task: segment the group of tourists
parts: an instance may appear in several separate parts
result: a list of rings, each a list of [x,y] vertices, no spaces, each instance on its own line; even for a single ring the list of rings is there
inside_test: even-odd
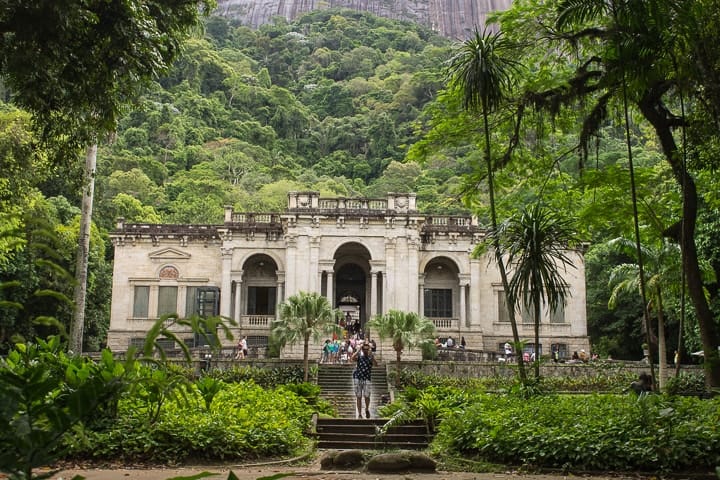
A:
[[[448,337],[443,341],[439,338],[435,338],[434,343],[437,348],[461,349],[465,349],[467,345],[466,341],[464,336],[461,336],[461,339],[459,343],[452,337]]]
[[[351,361],[353,354],[359,350],[364,341],[361,334],[354,334],[350,337],[342,340],[336,339],[326,339],[322,349],[320,363],[341,364],[345,364]],[[375,352],[377,347],[373,339],[368,342],[373,353]]]

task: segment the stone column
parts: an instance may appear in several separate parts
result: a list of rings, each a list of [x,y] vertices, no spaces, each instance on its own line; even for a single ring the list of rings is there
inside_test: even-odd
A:
[[[232,256],[233,248],[222,247],[221,250],[222,260],[221,289],[221,293],[220,316],[229,317],[231,313],[231,309],[230,307],[232,299],[231,286],[231,278]]]
[[[461,274],[459,277],[460,299],[460,306],[459,327],[460,331],[465,327],[469,327],[470,325],[467,315],[467,287],[469,283],[470,279],[470,274]]]
[[[418,275],[418,313],[420,316],[424,316],[425,307],[425,303],[424,288],[425,275],[426,274],[422,273]]]
[[[373,318],[377,313],[377,304],[378,296],[377,298],[378,272],[376,271],[371,271],[371,292],[370,318]]]
[[[475,326],[476,329],[481,327],[481,298],[480,293],[481,263],[480,259],[470,258],[470,278],[469,287],[470,315],[468,318],[468,326]]]
[[[158,318],[158,311],[159,289],[159,285],[155,284],[150,285],[149,291],[148,308],[148,318]]]
[[[420,238],[416,231],[411,231],[408,236],[407,242],[408,254],[407,280],[408,284],[407,292],[408,300],[407,307],[409,310],[416,307],[419,303],[419,298],[416,296],[419,294],[419,290],[415,287],[419,274],[419,258]]]
[[[285,300],[285,294],[286,286],[285,284],[286,280],[285,271],[277,271],[276,274],[277,281],[276,302],[276,312],[275,316],[277,320],[280,318],[280,306]]]
[[[235,281],[236,286],[235,291],[235,319],[238,323],[238,326],[242,327],[241,321],[242,317],[242,294],[243,282],[241,278]],[[240,275],[242,278],[242,271]]]
[[[278,319],[280,318],[280,306],[283,302],[282,297],[282,289],[283,283],[279,280],[276,285],[276,295],[275,318]]]
[[[382,301],[382,309],[381,313],[385,314],[388,310],[387,305],[388,279],[387,281],[387,270],[384,270],[382,273],[383,292]]]
[[[326,272],[326,276],[327,286],[326,292],[327,298],[330,304],[330,306],[334,308],[334,272],[331,270]]]
[[[321,293],[321,286],[322,272],[319,266],[320,236],[319,238],[314,236],[309,238],[309,247],[310,245],[309,258],[310,264],[308,265],[310,270],[308,273],[315,272],[319,273],[316,275],[309,275],[310,284],[309,287],[309,291]]]
[[[386,310],[398,308],[396,300],[396,291],[400,288],[406,288],[406,286],[402,287],[396,284],[397,276],[395,273],[396,242],[396,238],[385,238],[385,255],[386,267],[385,271],[387,278],[387,282],[386,284],[390,289],[383,293],[387,302],[385,308]]]
[[[293,295],[295,292],[296,279],[298,275],[296,258],[297,256],[297,236],[293,234],[289,234],[285,236],[286,250],[286,266],[285,293],[287,295]]]

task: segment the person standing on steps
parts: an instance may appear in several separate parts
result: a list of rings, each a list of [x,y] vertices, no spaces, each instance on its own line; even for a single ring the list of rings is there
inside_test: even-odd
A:
[[[370,415],[371,377],[372,367],[378,365],[374,355],[371,351],[369,342],[365,340],[360,349],[353,353],[351,360],[357,363],[353,373],[353,385],[356,398],[356,408],[357,406],[356,418],[362,418],[362,399],[365,398],[365,417],[370,419]]]

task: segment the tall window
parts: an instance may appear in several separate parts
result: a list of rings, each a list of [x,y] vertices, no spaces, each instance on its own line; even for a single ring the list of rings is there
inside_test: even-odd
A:
[[[453,314],[452,301],[452,289],[424,289],[424,316],[431,318],[452,318]]]
[[[497,291],[498,303],[498,322],[510,322],[509,311],[507,303],[507,298],[504,291]]]
[[[556,343],[551,345],[551,347],[552,351],[556,351],[560,354],[557,356],[561,359],[564,359],[569,357],[568,345],[563,343]]]
[[[167,314],[177,313],[177,298],[178,288],[175,286],[160,286],[158,292],[158,311],[157,313],[158,317]]]
[[[186,288],[185,314],[185,318],[189,318],[197,313],[196,304],[197,303],[198,287],[190,286]]]
[[[250,315],[275,315],[276,293],[276,287],[253,287],[248,287],[247,314]]]
[[[134,286],[133,303],[133,318],[148,318],[149,300],[149,286]]]
[[[507,300],[507,296],[501,291],[497,292],[498,298],[498,322],[510,322],[509,311]],[[531,309],[521,303],[520,309],[516,308],[515,311],[516,319],[524,323],[533,323],[534,321]]]
[[[523,323],[534,323],[534,315],[532,310],[532,306],[525,305],[524,303],[521,303],[520,316]]]
[[[556,311],[550,313],[550,323],[566,323],[565,317],[565,313],[564,309],[565,307],[564,302],[559,302]]]
[[[185,319],[197,315],[204,317],[219,315],[219,289],[216,287],[186,287],[185,312]]]

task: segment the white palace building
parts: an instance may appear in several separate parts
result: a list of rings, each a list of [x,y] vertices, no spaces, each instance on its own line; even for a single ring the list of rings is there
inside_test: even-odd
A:
[[[344,311],[347,318],[363,326],[372,317],[392,309],[422,313],[435,323],[440,339],[451,337],[458,343],[464,336],[468,349],[495,352],[512,337],[500,276],[492,254],[471,255],[486,233],[472,216],[437,216],[416,211],[416,195],[391,193],[384,199],[321,198],[317,192],[290,192],[286,212],[275,214],[239,213],[227,206],[222,225],[125,224],[121,218],[111,236],[115,250],[111,315],[108,346],[117,351],[142,343],[149,328],[162,314],[175,313],[181,316],[220,314],[238,321],[234,334],[247,336],[249,345],[266,345],[272,322],[285,298],[302,291],[318,292],[327,297],[333,306]],[[551,347],[559,349],[562,356],[579,349],[588,349],[584,257],[581,251],[570,251],[575,267],[564,272],[570,295],[564,307],[552,314],[545,310],[540,327],[540,353],[549,354]],[[520,334],[532,352],[534,331],[531,317],[523,313],[518,320]],[[198,344],[191,332],[177,332],[188,344]],[[301,349],[286,349],[282,357],[301,356]],[[320,345],[315,345],[313,354],[319,354]]]

